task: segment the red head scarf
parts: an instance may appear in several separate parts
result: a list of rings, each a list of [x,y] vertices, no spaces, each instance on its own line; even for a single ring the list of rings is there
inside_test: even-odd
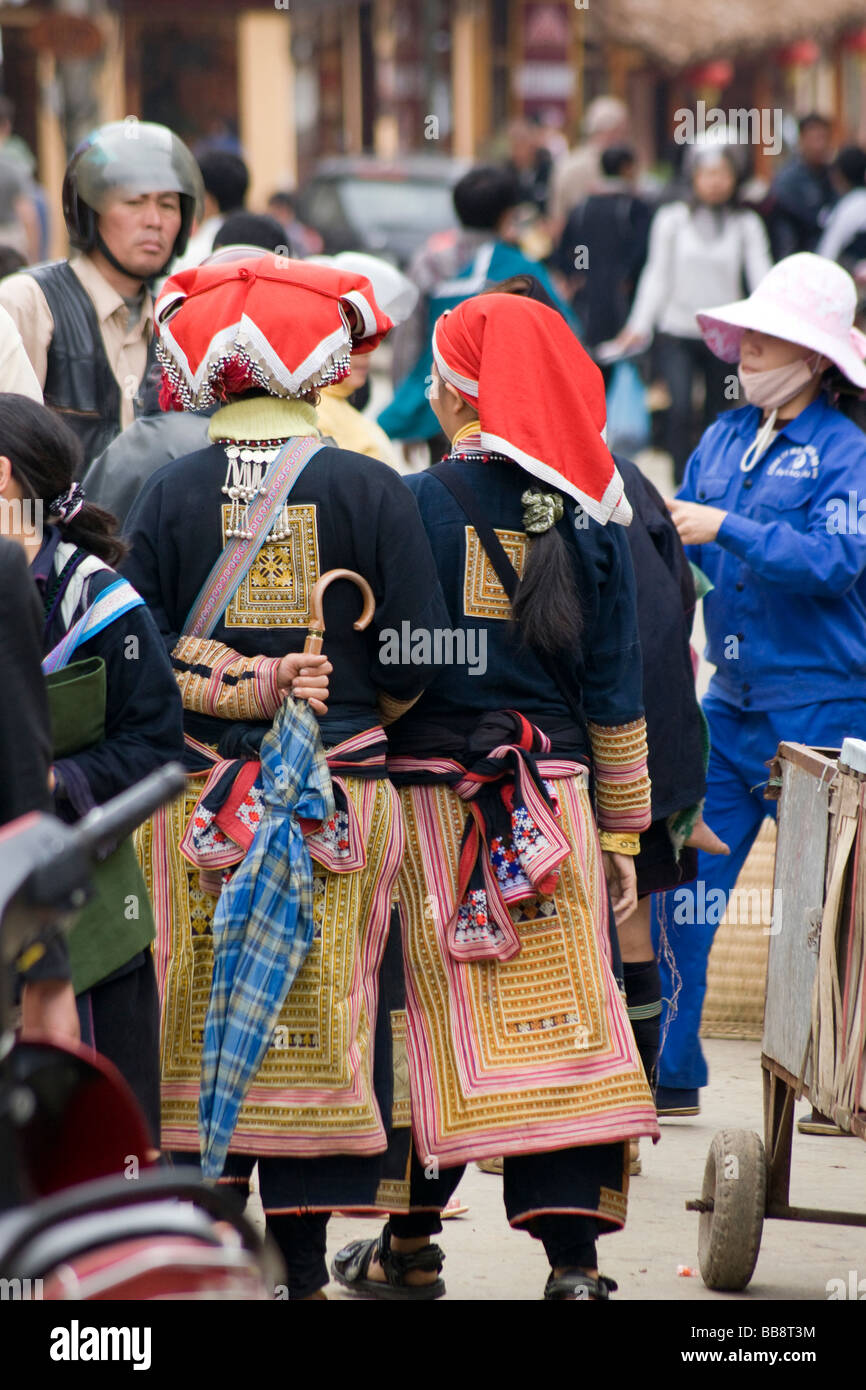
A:
[[[606,411],[603,378],[558,312],[523,296],[493,293],[468,299],[437,320],[432,341],[439,374],[478,410],[483,447],[511,458],[534,477],[574,498],[592,518],[604,525],[609,519],[628,525],[632,516],[619,474],[605,442]]]
[[[392,322],[378,307],[369,279],[362,275],[306,263],[269,253],[245,258],[193,267],[167,279],[155,306],[157,349],[164,371],[163,407],[178,409],[198,409],[255,387],[280,397],[298,397],[317,386],[338,381],[350,373],[350,352],[371,352],[392,326]],[[362,328],[352,335],[345,312],[350,303],[362,318]]]

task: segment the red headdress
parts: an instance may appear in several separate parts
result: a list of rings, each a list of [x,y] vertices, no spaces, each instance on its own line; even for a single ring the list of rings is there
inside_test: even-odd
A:
[[[439,374],[478,410],[482,446],[511,458],[530,474],[573,497],[592,518],[603,524],[611,520],[628,525],[632,516],[621,479],[605,441],[606,413],[603,381],[600,373],[557,311],[523,296],[488,293],[467,300],[439,318],[434,329],[433,350]]]
[[[278,397],[295,398],[318,386],[338,381],[350,373],[350,353],[372,351],[393,325],[378,306],[368,277],[265,253],[258,256],[251,252],[247,258],[193,267],[167,279],[155,305],[157,352],[164,370],[163,407],[169,409],[199,409],[251,389],[260,389]],[[345,312],[352,304],[363,322],[353,335]]]

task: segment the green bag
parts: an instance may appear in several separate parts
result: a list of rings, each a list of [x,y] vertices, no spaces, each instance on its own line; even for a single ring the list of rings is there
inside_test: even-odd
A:
[[[155,927],[151,905],[132,839],[128,837],[92,873],[94,893],[74,925],[68,939],[74,993],[81,994],[130,960],[154,940]],[[96,656],[68,664],[45,677],[52,725],[55,759],[68,757],[98,745],[104,738],[106,699],[105,661]]]
[[[64,758],[93,747],[103,739],[106,703],[106,679],[105,664],[101,657],[91,657],[70,664],[46,676],[52,729],[53,759]]]

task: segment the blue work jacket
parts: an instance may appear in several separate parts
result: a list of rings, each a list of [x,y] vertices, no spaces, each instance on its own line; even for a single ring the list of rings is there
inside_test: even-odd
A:
[[[725,413],[707,430],[689,461],[679,498],[728,511],[715,543],[686,548],[689,556],[708,576],[715,588],[703,599],[708,658],[716,667],[710,692],[744,709],[767,710],[866,696],[866,435],[822,396],[784,426],[751,472],[739,466],[760,425],[761,411],[751,404]]]

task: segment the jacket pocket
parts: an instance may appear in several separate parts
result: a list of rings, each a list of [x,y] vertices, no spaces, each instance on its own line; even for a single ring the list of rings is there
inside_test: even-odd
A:
[[[731,480],[729,474],[712,472],[702,473],[698,477],[695,495],[697,503],[713,504],[725,495],[730,485]]]

